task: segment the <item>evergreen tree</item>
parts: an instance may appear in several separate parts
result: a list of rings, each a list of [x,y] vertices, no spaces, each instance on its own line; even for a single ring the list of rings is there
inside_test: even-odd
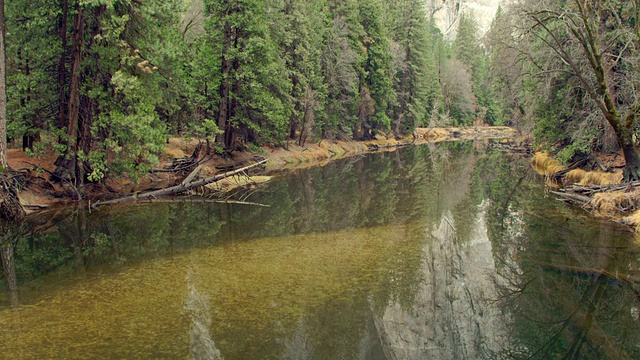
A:
[[[403,134],[411,133],[416,127],[426,122],[427,108],[429,104],[429,98],[435,94],[436,89],[429,84],[435,77],[435,66],[428,53],[430,37],[428,23],[422,2],[418,0],[401,0],[389,4],[390,18],[390,26],[394,48],[395,64],[394,89],[397,95],[397,99],[392,107],[393,113],[393,131],[396,136]]]
[[[4,173],[8,169],[7,148],[7,134],[6,130],[7,118],[7,105],[6,82],[6,45],[5,36],[6,32],[5,11],[4,0],[0,0],[0,173]],[[4,194],[2,194],[3,200],[4,198]]]
[[[316,117],[324,98],[324,86],[322,82],[320,58],[322,49],[322,43],[327,25],[323,18],[322,14],[326,9],[319,8],[322,4],[297,0],[272,1],[269,5],[271,9],[269,18],[272,36],[279,46],[279,51],[283,56],[289,79],[291,85],[290,100],[293,104],[289,124],[289,138],[297,141],[299,145],[303,145],[308,137],[313,134]],[[312,24],[318,24],[319,21],[321,26],[313,26]]]
[[[287,131],[291,108],[287,101],[290,90],[290,84],[286,75],[284,59],[278,56],[277,49],[269,33],[265,2],[258,0],[219,1],[214,0],[205,2],[209,16],[207,31],[213,42],[220,44],[219,52],[211,55],[220,62],[220,83],[218,87],[217,126],[223,131],[216,140],[227,151],[235,151],[238,137],[248,142],[260,141],[277,142],[283,141]]]
[[[394,94],[391,81],[391,72],[392,62],[391,45],[382,16],[382,5],[380,0],[359,0],[359,7],[360,11],[359,17],[364,33],[362,44],[366,52],[366,56],[361,74],[358,110],[359,121],[356,126],[355,137],[359,139],[369,139],[375,136],[377,130],[386,131],[390,130],[389,105],[394,99]]]
[[[453,43],[453,55],[465,65],[475,78],[481,64],[483,51],[479,39],[479,26],[472,13],[464,12],[460,16],[457,35]]]
[[[358,90],[361,71],[360,65],[364,58],[364,50],[361,43],[361,38],[364,32],[358,21],[358,11],[355,0],[346,1],[330,0],[328,4],[328,13],[330,24],[324,44],[322,59],[322,69],[327,90],[327,99],[325,103],[325,109],[323,118],[319,119],[319,125],[323,137],[339,137],[348,138],[352,137],[352,131],[357,120],[357,112],[359,92]]]

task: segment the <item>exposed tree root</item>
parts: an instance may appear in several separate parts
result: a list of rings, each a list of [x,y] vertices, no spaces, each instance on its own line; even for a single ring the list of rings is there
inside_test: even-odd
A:
[[[24,209],[19,201],[18,194],[21,188],[21,183],[19,180],[19,175],[7,170],[7,171],[0,173],[0,218],[9,221],[17,221],[23,218],[26,214]]]

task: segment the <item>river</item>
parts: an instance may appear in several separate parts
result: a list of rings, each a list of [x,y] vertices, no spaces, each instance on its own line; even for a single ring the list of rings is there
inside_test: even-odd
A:
[[[48,212],[31,219],[28,224],[5,231],[3,252],[5,276],[0,303],[0,359],[67,359],[182,358],[205,359],[357,359],[640,358],[640,246],[628,229],[546,197],[542,179],[531,171],[526,158],[484,148],[486,144],[449,143],[424,145],[337,161],[322,167],[288,173],[260,188],[241,190],[235,198],[269,207],[229,203],[173,202],[122,206],[91,213],[83,210]]]

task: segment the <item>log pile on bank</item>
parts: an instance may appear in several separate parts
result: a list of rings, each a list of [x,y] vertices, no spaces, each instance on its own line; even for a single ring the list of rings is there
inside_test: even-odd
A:
[[[536,153],[531,162],[534,170],[545,177],[546,183],[549,188],[549,193],[555,196],[560,200],[578,205],[595,215],[611,218],[640,230],[640,181],[622,183],[623,176],[621,168],[608,169],[599,162],[595,156],[594,165],[598,170],[590,171],[578,168],[587,161],[581,161],[565,167],[546,153]],[[606,171],[601,170],[603,167]]]

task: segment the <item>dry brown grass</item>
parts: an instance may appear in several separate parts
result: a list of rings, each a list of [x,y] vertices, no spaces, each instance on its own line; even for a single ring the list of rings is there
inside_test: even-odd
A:
[[[583,179],[586,175],[587,171],[586,171],[582,169],[573,169],[566,174],[564,178],[567,184],[571,184],[578,183],[583,180]]]
[[[636,229],[636,233],[640,232],[640,210],[637,210],[629,216],[625,217],[624,220],[629,224],[635,227]]]
[[[549,156],[549,154],[545,152],[539,152],[534,155],[531,161],[532,166],[536,172],[542,175],[550,176],[567,168],[562,165],[555,159]]]
[[[622,172],[607,173],[599,171],[591,171],[585,173],[580,181],[578,181],[578,185],[583,186],[595,185],[596,186],[602,186],[616,184],[620,184],[623,178]]]
[[[432,128],[427,131],[421,136],[428,140],[434,140],[439,138],[448,136],[451,132],[446,129],[442,128]]]
[[[181,158],[185,156],[185,154],[181,149],[173,148],[168,148],[168,146],[165,150],[165,155],[170,158]]]
[[[624,192],[620,191],[618,192],[608,192],[596,193],[591,200],[591,204],[595,210],[597,210],[608,213],[614,213],[622,211],[627,211],[636,207],[639,193],[637,192]]]
[[[573,169],[564,176],[562,183],[569,185],[572,184],[577,184],[581,186],[602,186],[622,183],[623,176],[621,171],[611,173],[599,171],[586,171],[582,169]],[[534,155],[531,161],[532,166],[536,172],[549,178],[555,174],[566,169],[566,167],[562,165],[555,159],[545,152],[539,152]]]

